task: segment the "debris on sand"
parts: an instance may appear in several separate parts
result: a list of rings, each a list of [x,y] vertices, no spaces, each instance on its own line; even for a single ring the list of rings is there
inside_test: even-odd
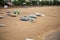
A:
[[[7,25],[3,24],[0,24],[0,27],[5,27]]]
[[[39,13],[35,13],[36,16],[46,16],[43,14]]]
[[[10,12],[6,12],[8,16],[15,17],[16,17],[16,14],[14,14]]]
[[[0,14],[4,14],[5,13],[0,11]]]
[[[28,40],[33,40],[35,39],[27,38],[25,39]]]
[[[0,16],[0,19],[4,18],[4,16]]]
[[[10,14],[11,17],[16,17],[16,14]]]
[[[10,16],[10,12],[6,12],[8,16]]]
[[[28,17],[29,21],[30,22],[34,23],[35,22],[35,18],[32,18]]]

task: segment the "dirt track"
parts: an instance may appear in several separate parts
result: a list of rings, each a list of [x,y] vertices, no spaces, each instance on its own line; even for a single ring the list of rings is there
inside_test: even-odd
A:
[[[60,30],[60,7],[56,7],[58,6],[54,7],[35,7],[21,8],[14,8],[4,9],[0,9],[1,12],[3,12],[3,14],[0,14],[1,15],[5,16],[4,17],[3,19],[0,19],[0,23],[2,23],[6,25],[6,27],[0,27],[0,40],[25,40],[27,38],[32,38],[36,40],[44,40],[44,39],[46,35],[47,34],[54,31],[59,30]],[[32,13],[34,13],[37,12],[47,15],[44,17],[37,17],[36,22],[34,23],[29,22],[27,21],[28,22],[20,21],[19,18],[25,15],[28,15]],[[17,17],[11,17],[6,15],[7,10],[8,11],[11,11],[12,13],[13,10],[17,10],[22,12],[24,14],[20,15],[17,15]]]

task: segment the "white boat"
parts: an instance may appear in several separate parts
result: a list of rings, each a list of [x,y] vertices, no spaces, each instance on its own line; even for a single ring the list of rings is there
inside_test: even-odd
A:
[[[35,13],[36,16],[46,16],[43,14],[39,13]]]
[[[4,16],[0,16],[0,19],[4,18]]]
[[[33,14],[31,14],[27,17],[34,18],[38,17],[37,16]]]

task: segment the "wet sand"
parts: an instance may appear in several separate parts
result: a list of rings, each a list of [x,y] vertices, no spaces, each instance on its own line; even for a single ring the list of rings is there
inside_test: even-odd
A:
[[[53,6],[49,7],[48,6],[44,7],[33,7],[19,8],[14,8],[2,9],[4,8],[0,9],[0,11],[4,13],[0,14],[1,15],[5,17],[2,19],[0,19],[0,23],[2,23],[6,25],[6,27],[0,27],[0,40],[25,40],[27,38],[32,38],[36,40],[44,40],[45,36],[49,33],[53,32],[57,30],[60,30],[60,7],[56,6],[52,7]],[[27,15],[34,13],[37,12],[47,15],[43,17],[37,17],[37,18],[35,22],[36,23],[32,23],[28,21],[26,22],[27,21],[23,21],[19,20],[22,16]],[[17,10],[22,12],[22,15],[17,15],[17,17],[11,17],[6,15],[7,10],[8,11],[12,12],[13,10]]]

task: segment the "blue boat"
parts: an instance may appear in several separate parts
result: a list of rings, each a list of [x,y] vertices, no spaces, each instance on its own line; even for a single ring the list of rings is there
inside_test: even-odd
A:
[[[19,20],[26,21],[30,20],[26,17],[23,17]]]

